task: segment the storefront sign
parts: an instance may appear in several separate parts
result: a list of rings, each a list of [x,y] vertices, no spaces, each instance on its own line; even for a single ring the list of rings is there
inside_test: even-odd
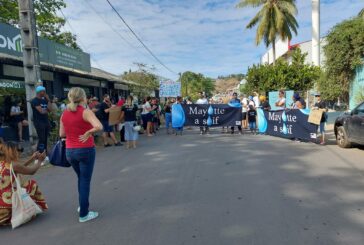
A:
[[[38,38],[40,61],[52,64],[85,71],[91,72],[90,55],[81,51],[73,49],[68,47],[46,39],[40,37]],[[23,44],[21,39],[20,30],[16,28],[6,24],[0,22],[0,53],[5,53],[12,56],[23,57],[22,48]]]
[[[0,88],[5,88],[20,89],[24,89],[25,87],[25,86],[24,82],[20,81],[9,80],[1,79],[0,80]]]

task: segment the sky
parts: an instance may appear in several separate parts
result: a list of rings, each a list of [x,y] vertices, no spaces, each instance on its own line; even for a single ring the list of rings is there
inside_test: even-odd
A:
[[[246,72],[249,66],[258,62],[267,49],[263,44],[255,46],[255,29],[247,30],[245,26],[258,10],[253,8],[240,9],[234,8],[239,0],[116,0],[110,0],[120,14],[149,48],[170,69],[167,70],[151,57],[111,9],[106,0],[65,0],[67,7],[63,12],[68,22],[64,29],[77,35],[79,44],[84,51],[90,53],[92,66],[102,69],[115,74],[121,74],[125,71],[136,69],[135,63],[142,63],[155,67],[155,73],[170,79],[177,79],[179,72],[190,71],[197,72],[213,78],[219,76]],[[364,6],[364,0],[321,0],[321,36],[325,36],[334,25],[343,20],[356,15]],[[298,35],[293,38],[291,44],[311,40],[311,0],[297,0],[298,13],[297,18],[299,25]]]

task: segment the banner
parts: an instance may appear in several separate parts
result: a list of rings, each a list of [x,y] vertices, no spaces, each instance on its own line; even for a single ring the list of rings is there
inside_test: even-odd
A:
[[[40,61],[43,62],[75,69],[90,72],[91,70],[90,55],[81,51],[73,49],[64,45],[62,45],[44,38],[38,37],[39,51]],[[4,53],[13,56],[19,57],[23,57],[23,45],[19,29],[4,23],[0,23],[0,53]]]
[[[315,141],[317,137],[317,125],[312,124],[308,122],[308,119],[310,112],[309,110],[298,110],[300,109],[293,110],[271,111],[263,111],[262,109],[258,109],[258,128],[260,133],[264,133],[268,135],[275,136],[292,139],[298,139],[310,141]]]
[[[180,82],[176,82],[169,80],[165,80],[167,81],[160,81],[159,96],[167,98],[168,97],[176,97],[181,95],[181,84]]]
[[[211,127],[234,126],[240,126],[242,119],[242,112],[240,104],[236,105],[232,104],[213,104],[209,105],[185,104],[176,104],[172,106],[172,126],[176,128],[184,126],[207,126]]]

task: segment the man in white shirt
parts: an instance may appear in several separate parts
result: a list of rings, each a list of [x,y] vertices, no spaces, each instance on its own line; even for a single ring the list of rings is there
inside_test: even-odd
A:
[[[254,92],[253,95],[254,95],[253,100],[256,108],[260,107],[260,103],[259,96],[257,92]]]
[[[204,92],[200,92],[199,94],[200,98],[196,101],[196,104],[208,104],[208,101],[206,97]],[[208,127],[206,126],[204,127],[200,127],[200,135],[207,134],[208,134]]]

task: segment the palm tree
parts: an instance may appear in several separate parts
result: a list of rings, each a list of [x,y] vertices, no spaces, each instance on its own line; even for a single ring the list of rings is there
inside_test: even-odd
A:
[[[240,3],[236,6],[239,8],[251,7],[255,8],[258,7],[262,7],[259,11],[254,17],[247,25],[246,28],[250,29],[257,25],[258,25],[256,35],[256,45],[259,45],[263,39],[267,48],[272,43],[273,53],[273,63],[275,63],[276,57],[276,50],[275,43],[277,38],[280,36],[281,40],[292,39],[292,30],[297,36],[297,32],[298,24],[295,15],[297,15],[297,10],[295,0],[240,0]]]
[[[364,8],[359,12],[358,16],[364,18]]]

